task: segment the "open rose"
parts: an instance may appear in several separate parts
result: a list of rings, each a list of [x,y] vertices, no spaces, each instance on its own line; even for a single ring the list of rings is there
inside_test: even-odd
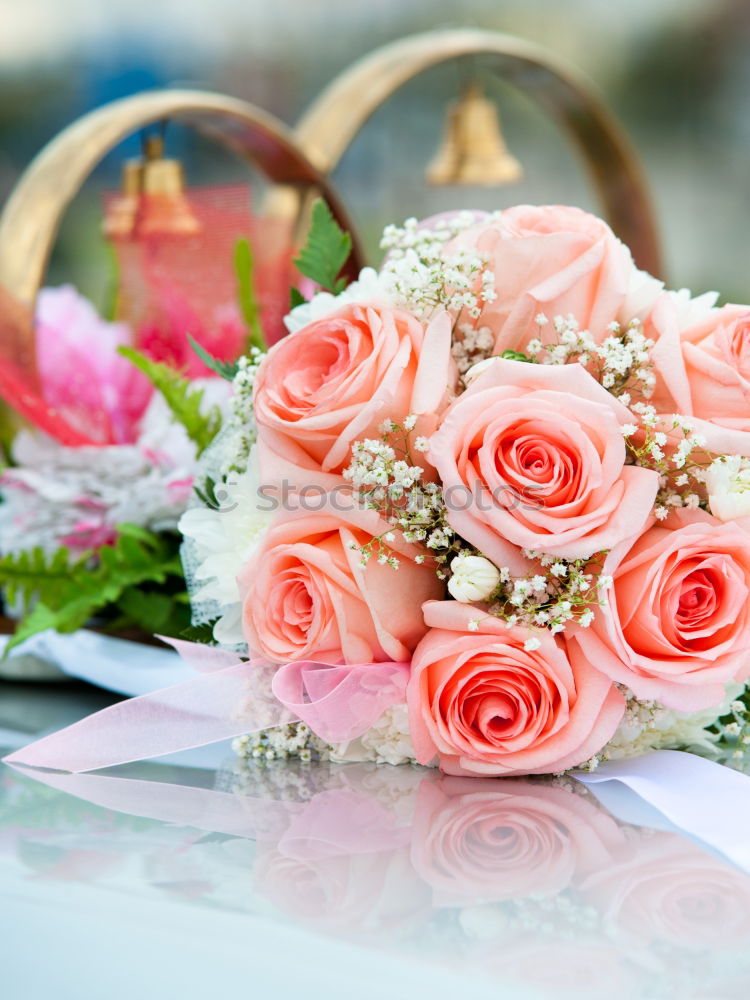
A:
[[[433,889],[436,905],[469,905],[529,896],[553,896],[569,887],[573,881],[611,864],[614,848],[624,843],[624,835],[612,818],[581,795],[559,788],[536,786],[528,782],[510,780],[499,784],[491,779],[447,777],[438,782],[424,782],[419,788],[413,824],[412,858],[416,870]]]
[[[721,451],[750,455],[750,307],[731,305],[712,311],[703,321],[692,326],[682,332],[682,351],[691,399],[691,415],[734,433],[726,436],[726,441],[708,442]]]
[[[669,832],[635,842],[635,849],[626,850],[608,866],[591,875],[580,887],[584,899],[602,912],[604,926],[614,939],[623,941],[631,946],[668,945],[682,949],[731,947],[746,943],[750,937],[750,877],[679,836]]]
[[[612,552],[603,569],[614,576],[608,607],[599,610],[588,630],[576,628],[568,644],[573,664],[590,663],[616,681],[627,685],[638,698],[657,701],[681,712],[693,712],[722,703],[727,682],[745,680],[750,673],[750,535],[735,523],[723,524],[702,511],[674,511],[667,522],[649,528],[625,554]]]
[[[451,325],[447,312],[440,315],[426,328],[408,312],[381,307],[351,304],[298,330],[275,345],[261,366],[255,385],[255,414],[259,430],[258,443],[262,477],[267,483],[278,483],[284,479],[301,486],[316,481],[332,487],[350,459],[350,449],[355,440],[379,435],[378,427],[386,417],[401,422],[409,413],[422,417],[416,429],[421,435],[435,428],[435,416],[441,409],[454,373],[450,351]]]
[[[561,558],[584,559],[637,533],[647,521],[658,487],[658,473],[625,464],[626,451],[621,427],[633,417],[579,365],[541,366],[497,358],[447,410],[440,428],[430,439],[429,457],[440,474],[451,526],[498,566],[508,566],[513,573],[525,574],[524,560],[515,547],[539,550]]]
[[[355,508],[338,513],[330,502],[317,512],[303,509],[289,513],[269,530],[237,578],[243,603],[242,628],[251,651],[277,662],[313,659],[335,662],[360,663],[407,660],[425,630],[420,612],[422,601],[441,595],[443,587],[430,567],[416,565],[414,547],[396,540],[391,544],[401,563],[396,570],[371,558],[363,569],[358,548],[389,530],[374,511]]]
[[[561,642],[547,632],[514,627],[457,602],[428,602],[422,610],[429,630],[414,652],[407,696],[412,738],[417,760],[425,765],[438,756],[441,768],[449,774],[506,775],[557,772],[579,764],[597,752],[611,738],[623,714],[624,700],[612,683],[587,663],[570,664]],[[469,631],[469,621],[480,618],[476,631]]]
[[[458,247],[471,248],[489,256],[495,277],[495,300],[484,305],[480,325],[489,327],[495,336],[495,354],[509,349],[523,351],[532,337],[555,336],[551,323],[540,331],[534,317],[543,312],[550,320],[555,316],[573,314],[582,328],[588,328],[598,340],[608,335],[607,325],[618,317],[636,270],[629,252],[603,221],[579,209],[561,206],[533,206],[523,205],[505,210],[468,228],[447,245],[446,253],[453,253]]]

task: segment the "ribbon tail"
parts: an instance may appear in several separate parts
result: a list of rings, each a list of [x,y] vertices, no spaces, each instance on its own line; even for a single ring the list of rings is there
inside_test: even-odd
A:
[[[619,783],[657,810],[680,830],[720,853],[744,871],[750,872],[750,778],[740,772],[687,752],[663,750],[636,758],[602,764],[594,773],[573,772],[577,780],[589,787],[609,810],[626,822],[643,823],[643,814],[635,803],[625,795],[601,794],[598,785],[611,782]]]
[[[271,681],[275,667],[269,664],[248,662],[198,676],[180,684],[110,706],[62,730],[44,737],[5,758],[5,763],[75,772],[85,772],[160,756],[279,726],[295,720],[296,716],[271,695]]]
[[[301,804],[257,798],[209,789],[163,782],[84,773],[74,774],[31,770],[15,765],[20,773],[51,788],[102,808],[128,815],[235,837],[278,839],[302,808]]]

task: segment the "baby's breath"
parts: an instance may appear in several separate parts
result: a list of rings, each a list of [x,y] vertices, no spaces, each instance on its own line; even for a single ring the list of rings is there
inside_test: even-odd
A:
[[[485,304],[496,299],[494,271],[489,267],[491,257],[468,247],[455,247],[450,254],[445,252],[446,244],[476,221],[472,212],[461,212],[436,222],[433,228],[421,227],[415,218],[406,219],[402,227],[386,226],[380,246],[389,252],[380,272],[396,302],[423,320],[429,320],[439,308],[446,308],[457,317],[465,316],[474,321],[478,320]]]

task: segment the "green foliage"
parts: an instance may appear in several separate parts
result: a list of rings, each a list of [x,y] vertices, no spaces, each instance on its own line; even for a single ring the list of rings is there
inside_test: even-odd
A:
[[[20,601],[30,609],[18,626],[15,634],[6,647],[6,652],[38,632],[51,628],[61,632],[71,632],[83,626],[96,613],[113,605],[126,615],[127,621],[150,632],[182,627],[186,613],[179,608],[179,595],[162,592],[170,584],[184,588],[176,539],[154,534],[136,525],[119,525],[116,545],[104,547],[96,554],[89,553],[74,560],[64,547],[47,557],[41,549],[6,555],[0,559],[0,583],[11,602]],[[157,583],[161,590],[142,592],[139,587]]]
[[[188,340],[192,349],[199,359],[213,372],[223,378],[229,381],[233,380],[239,370],[239,365],[235,362],[231,362],[223,361],[214,357],[199,344],[192,336],[188,335]]]
[[[534,358],[528,356],[520,352],[510,350],[506,350],[499,356],[504,359],[534,364],[537,363]]]
[[[216,484],[215,480],[211,477],[206,477],[201,488],[194,484],[193,491],[205,506],[214,509],[219,509],[221,504],[217,497],[215,492]]]
[[[304,296],[297,287],[292,287],[290,290],[290,309],[293,309],[300,305],[305,304],[306,300]]]
[[[142,371],[160,393],[169,407],[175,420],[182,424],[191,440],[196,444],[199,454],[210,444],[220,428],[222,420],[219,408],[213,405],[205,414],[201,409],[204,394],[203,390],[192,388],[190,382],[168,365],[153,361],[135,349],[123,346],[117,350]]]
[[[237,281],[238,299],[242,314],[250,335],[250,344],[265,352],[267,347],[260,320],[260,312],[254,285],[254,259],[249,242],[245,239],[239,239],[235,245],[234,258],[234,267]]]
[[[346,285],[346,281],[338,276],[350,254],[352,246],[351,236],[340,228],[336,222],[330,209],[322,199],[316,199],[312,209],[311,224],[306,243],[294,262],[300,273],[314,281],[324,289],[337,295]]]
[[[214,642],[213,629],[215,621],[198,625],[191,625],[183,629],[179,634],[180,638],[190,641],[205,644],[209,644]]]

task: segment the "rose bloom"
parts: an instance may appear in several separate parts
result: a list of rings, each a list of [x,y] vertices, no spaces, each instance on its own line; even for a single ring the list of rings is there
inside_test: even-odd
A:
[[[497,358],[447,410],[439,430],[431,437],[428,457],[439,472],[451,526],[494,563],[524,575],[527,567],[516,546],[570,559],[586,558],[636,534],[646,523],[658,489],[658,473],[625,463],[626,451],[621,426],[633,421],[632,414],[579,365],[543,366]]]
[[[685,950],[745,946],[750,936],[750,877],[677,834],[661,833],[634,842],[613,863],[590,876],[580,887],[584,899],[601,911],[605,928],[613,938],[630,946],[668,945]]]
[[[503,210],[496,219],[489,218],[468,228],[446,246],[446,254],[453,252],[459,247],[472,248],[489,256],[495,277],[496,300],[484,305],[479,325],[489,327],[496,336],[495,354],[509,349],[523,351],[531,338],[552,339],[556,336],[551,322],[540,329],[535,317],[542,312],[551,320],[557,315],[573,314],[582,328],[587,328],[599,341],[609,335],[607,325],[618,317],[636,270],[629,251],[602,220],[577,208],[561,206],[533,206],[523,205]]]
[[[682,332],[682,352],[689,389],[691,404],[690,414],[730,432],[740,432],[726,436],[726,441],[711,442],[712,446],[720,445],[723,452],[750,455],[750,306],[729,305],[712,311],[707,318]]]
[[[704,511],[675,510],[666,522],[649,528],[629,550],[611,553],[603,569],[614,577],[608,607],[598,609],[592,625],[586,630],[575,627],[568,643],[572,663],[588,663],[629,688],[640,699],[657,701],[680,712],[693,712],[722,703],[728,681],[744,681],[750,673],[750,535],[736,523],[723,524]]]
[[[612,683],[586,662],[570,663],[562,643],[548,632],[514,627],[456,601],[428,602],[422,610],[429,630],[414,652],[407,695],[412,739],[417,760],[426,765],[438,757],[441,769],[449,774],[489,776],[559,772],[585,761],[610,740],[624,712],[624,699]],[[539,643],[536,649],[524,648],[532,636]],[[468,630],[470,620],[480,619],[476,632]]]
[[[328,662],[366,663],[376,661],[406,661],[425,631],[420,610],[423,601],[442,595],[443,587],[430,566],[415,564],[416,547],[396,540],[390,546],[400,561],[398,569],[379,564],[375,555],[362,569],[360,552],[351,547],[366,544],[390,529],[374,511],[355,508],[338,513],[328,497],[322,509],[289,511],[268,532],[238,576],[242,605],[242,628],[250,650],[275,662],[316,659]]]
[[[382,307],[350,304],[284,338],[272,348],[257,374],[254,396],[262,477],[267,482],[320,482],[331,487],[349,462],[351,446],[357,439],[380,436],[379,426],[386,417],[400,422],[411,413],[422,416],[415,433],[430,433],[456,374],[451,355],[451,320],[444,312],[426,328],[408,312]]]
[[[535,786],[527,782],[508,780],[500,785],[491,779],[447,777],[437,782],[424,781],[419,788],[413,823],[412,859],[416,870],[433,889],[435,906],[462,906],[529,896],[554,896],[569,887],[573,881],[612,863],[613,850],[624,842],[624,834],[606,812],[581,795],[559,788]]]

